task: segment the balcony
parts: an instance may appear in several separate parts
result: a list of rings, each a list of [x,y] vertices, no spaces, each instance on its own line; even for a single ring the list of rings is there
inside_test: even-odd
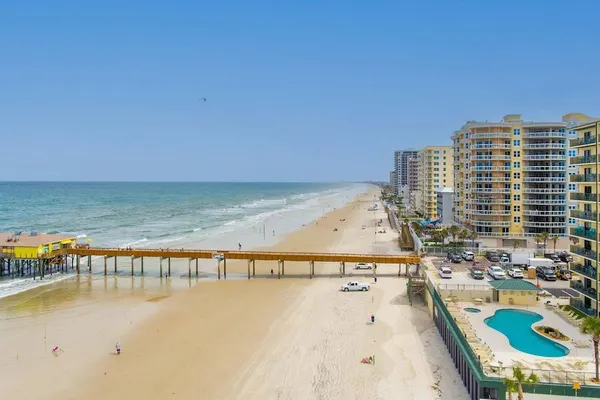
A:
[[[510,210],[484,210],[472,209],[471,212],[472,215],[503,215],[507,216],[512,214]]]
[[[523,204],[532,205],[564,205],[567,203],[566,199],[549,199],[545,198],[541,199],[531,198],[527,198],[523,200]]]
[[[501,160],[510,161],[511,158],[510,155],[475,155],[471,157],[471,160],[479,161],[496,160]]]
[[[570,213],[571,218],[573,218],[591,221],[596,222],[599,215],[595,212],[578,210],[571,210]]]
[[[529,155],[525,155],[524,160],[552,160],[561,161],[566,160],[567,156],[566,154],[527,154]]]
[[[596,202],[597,200],[597,194],[593,193],[584,193],[572,192],[574,193],[570,193],[570,200],[577,201]]]
[[[511,178],[509,177],[480,177],[474,176],[470,179],[474,182],[511,182]]]
[[[597,296],[597,292],[595,288],[591,287],[585,287],[583,283],[580,282],[582,281],[572,280],[569,284],[570,288],[571,288],[584,295],[594,300],[596,300]]]
[[[549,166],[525,165],[523,168],[524,171],[533,171],[537,172],[539,171],[548,172],[555,172],[566,171],[566,166],[558,165],[560,166]]]
[[[568,211],[564,210],[549,210],[551,211],[543,210],[539,210],[535,209],[537,210],[525,210],[523,211],[523,215],[532,216],[565,216],[566,218],[567,212]]]
[[[540,131],[538,132],[524,132],[523,135],[524,138],[544,138],[549,137],[566,138],[566,132],[552,131]]]
[[[470,199],[471,203],[475,205],[487,205],[500,204],[505,205],[511,202],[509,201],[511,200],[501,199],[480,199],[474,198],[476,199]]]
[[[597,275],[597,269],[591,266],[587,266],[580,264],[572,264],[570,269],[574,272],[594,280],[597,280],[598,276]]]
[[[523,192],[525,193],[538,194],[563,194],[567,192],[566,186],[562,188],[525,188]]]
[[[591,260],[596,262],[597,257],[597,253],[594,251],[590,249],[586,249],[584,248],[571,245],[570,248],[570,252],[572,253]]]
[[[471,189],[472,193],[501,193],[510,194],[511,190],[510,188],[476,188],[476,187]]]
[[[597,237],[597,235],[596,230],[591,228],[587,229],[583,227],[579,226],[577,227],[570,228],[569,232],[571,236],[575,236],[594,241],[596,241]]]
[[[525,149],[529,149],[533,150],[538,149],[565,149],[567,148],[566,143],[527,143],[523,145],[524,150]]]
[[[566,183],[566,178],[564,177],[558,177],[546,176],[544,177],[524,177],[523,180],[525,182],[531,182],[536,183],[534,182],[545,183],[554,183],[552,182],[561,183]]]
[[[509,144],[477,144],[473,146],[472,145],[471,149],[502,149],[506,150],[507,149],[511,149],[511,145]]]
[[[596,136],[595,135],[588,137],[584,137],[573,139],[572,138],[569,142],[570,147],[584,146],[594,144],[596,143]]]
[[[584,174],[570,175],[570,182],[590,182],[594,183],[597,182],[598,176],[597,174]]]
[[[478,139],[497,138],[501,138],[510,139],[511,137],[511,133],[509,132],[479,132],[477,133],[472,133],[470,136],[471,139]]]
[[[571,157],[569,161],[571,165],[575,165],[588,164],[596,163],[597,159],[597,155],[589,155],[591,156],[587,156]]]
[[[585,307],[585,303],[581,301],[573,299],[571,299],[570,304],[573,307],[577,309],[590,316],[596,316],[596,310],[592,308],[589,308]]]
[[[510,221],[496,221],[498,220],[492,221],[472,220],[470,225],[477,226],[500,227],[510,227],[511,223]]]
[[[511,167],[509,166],[472,166],[470,169],[473,171],[510,171]]]
[[[567,221],[561,222],[549,222],[533,220],[524,220],[526,221],[522,221],[523,226],[542,228],[559,228],[564,227],[567,225]]]

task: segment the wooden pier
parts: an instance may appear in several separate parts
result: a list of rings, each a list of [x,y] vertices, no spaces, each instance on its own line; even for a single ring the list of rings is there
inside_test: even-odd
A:
[[[421,261],[420,256],[410,255],[356,254],[338,253],[271,252],[263,251],[241,251],[174,249],[134,249],[75,247],[61,249],[54,253],[54,256],[60,255],[74,257],[76,269],[80,274],[82,258],[87,258],[88,271],[92,272],[92,256],[99,256],[104,258],[104,275],[108,274],[109,259],[113,259],[113,266],[115,275],[118,267],[117,260],[119,256],[128,258],[132,276],[134,275],[137,259],[142,275],[144,271],[144,258],[159,258],[160,276],[163,276],[163,263],[166,259],[167,275],[171,276],[171,259],[188,259],[188,277],[192,278],[192,265],[195,269],[195,275],[198,276],[198,259],[215,259],[217,263],[217,279],[227,279],[227,260],[247,260],[247,279],[256,275],[255,261],[277,261],[277,278],[285,275],[286,262],[301,262],[308,263],[308,275],[311,279],[315,274],[314,266],[315,262],[339,263],[339,276],[346,276],[346,263],[361,262],[373,264],[372,273],[375,279],[377,272],[377,264],[398,264],[398,275],[402,274],[402,265],[404,265],[408,275],[409,265],[414,264],[419,265]]]

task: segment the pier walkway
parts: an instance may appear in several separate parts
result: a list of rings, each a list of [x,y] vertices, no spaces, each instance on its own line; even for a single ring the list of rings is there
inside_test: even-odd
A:
[[[255,261],[277,261],[277,277],[285,275],[286,262],[307,262],[309,266],[308,274],[311,279],[315,273],[314,268],[314,262],[334,262],[340,265],[340,276],[344,276],[346,272],[346,262],[355,263],[361,262],[373,264],[372,273],[376,278],[377,264],[399,264],[398,274],[401,274],[402,265],[404,265],[408,274],[409,265],[415,264],[419,265],[421,261],[420,257],[415,255],[354,254],[342,253],[275,252],[261,251],[234,251],[212,250],[176,249],[133,249],[111,248],[76,247],[60,249],[52,256],[62,255],[76,258],[75,265],[79,274],[80,270],[81,258],[86,256],[89,272],[92,268],[92,256],[104,257],[104,274],[108,274],[108,259],[114,258],[114,271],[117,272],[117,257],[126,257],[130,259],[130,266],[132,275],[134,274],[135,260],[139,258],[142,275],[144,271],[144,258],[158,258],[160,262],[160,275],[163,275],[163,260],[167,260],[167,275],[171,274],[170,259],[187,259],[189,276],[192,277],[192,264],[195,263],[195,273],[198,277],[198,259],[216,259],[218,279],[227,278],[227,260],[246,260],[248,264],[248,279],[255,274]]]

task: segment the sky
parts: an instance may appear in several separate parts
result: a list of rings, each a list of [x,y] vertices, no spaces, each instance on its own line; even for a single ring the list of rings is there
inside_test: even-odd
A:
[[[0,148],[3,159],[0,180],[55,181],[339,181],[387,180],[393,165],[393,150],[451,143],[449,136],[467,120],[499,120],[506,114],[521,113],[526,120],[557,121],[568,111],[600,116],[600,27],[597,22],[599,1],[508,0],[500,1],[308,1],[110,1],[4,1],[0,2]]]

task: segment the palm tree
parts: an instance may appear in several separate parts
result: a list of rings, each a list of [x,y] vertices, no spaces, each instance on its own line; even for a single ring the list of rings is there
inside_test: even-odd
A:
[[[550,237],[550,241],[551,239],[553,242],[553,247],[555,254],[556,252],[556,246],[559,239],[559,236],[555,235],[554,235]]]
[[[472,248],[476,247],[475,246],[475,239],[476,241],[478,239],[478,235],[476,231],[471,231],[469,235],[469,239],[473,240],[472,241]]]
[[[544,253],[546,252],[547,243],[549,236],[550,235],[546,232],[544,232],[540,234],[539,237],[542,243],[543,243]]]
[[[580,328],[582,333],[591,335],[593,343],[594,350],[595,372],[595,382],[600,382],[599,369],[599,359],[598,361],[599,354],[600,332],[600,318],[596,317],[586,317],[582,322]]]
[[[460,232],[460,228],[456,225],[452,225],[447,231],[452,236],[452,240],[455,245],[456,243],[456,239]]]
[[[517,367],[513,367],[513,378],[505,377],[504,382],[508,396],[509,400],[512,400],[512,393],[517,392],[517,400],[524,400],[524,396],[523,385],[528,384],[532,385],[537,384],[539,380],[537,376],[533,372],[528,376],[525,375],[521,369]]]

